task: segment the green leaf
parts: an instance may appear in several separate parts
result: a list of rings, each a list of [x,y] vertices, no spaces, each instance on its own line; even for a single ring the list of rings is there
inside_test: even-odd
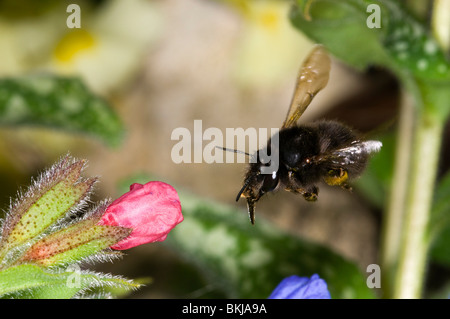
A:
[[[422,106],[426,109],[427,115],[434,118],[429,120],[436,120],[445,123],[450,113],[450,81],[445,82],[425,81],[417,80],[416,82],[418,91],[420,95],[418,98],[422,102]]]
[[[382,40],[386,31],[384,24],[386,15],[383,9],[382,18],[383,27],[371,29],[367,27],[366,21],[368,16],[366,12],[368,1],[346,0],[319,0],[315,1],[305,0],[297,0],[296,5],[292,7],[290,18],[294,26],[304,33],[314,41],[324,44],[330,52],[347,63],[359,69],[363,69],[372,64],[387,65],[391,63],[388,55],[382,44]]]
[[[277,230],[262,220],[257,220],[255,227],[249,223],[247,215],[244,211],[227,207],[200,199],[183,192],[179,192],[184,217],[184,221],[173,230],[169,235],[166,242],[189,260],[199,267],[210,280],[211,284],[222,290],[231,298],[267,298],[282,279],[290,275],[309,276],[316,273],[327,282],[332,298],[373,298],[375,293],[366,286],[366,279],[355,265],[323,246],[294,237]]]
[[[291,19],[294,25],[312,39],[325,45],[331,52],[344,61],[360,69],[374,64],[387,67],[391,69],[408,73],[418,78],[436,81],[450,81],[450,63],[429,30],[421,23],[413,18],[397,1],[387,0],[372,1],[348,0],[297,0],[297,4],[291,12]],[[369,5],[375,5],[379,10],[380,28],[370,28],[367,22],[372,19],[371,15],[374,11],[367,12]]]
[[[379,208],[383,208],[386,202],[388,193],[390,189],[393,172],[393,168],[395,148],[395,138],[394,134],[385,134],[387,135],[377,138],[383,143],[382,151],[374,155],[369,162],[363,175],[355,181],[355,190],[360,193],[374,205]]]
[[[423,24],[415,19],[403,8],[394,1],[387,1],[379,1],[381,5],[387,8],[386,13],[389,17],[389,21],[383,42],[383,44],[389,55],[401,69],[408,70],[417,78],[434,81],[439,80],[450,81],[450,64],[437,42],[433,37],[429,29]]]
[[[450,189],[450,173],[447,173],[440,181],[436,188],[432,210],[430,225],[430,233],[432,242],[431,251],[431,258],[436,262],[450,267]]]
[[[450,222],[450,179],[450,171],[441,179],[436,187],[432,211],[432,220],[434,224],[442,224],[442,222]]]
[[[7,298],[27,298],[46,299],[51,298],[53,299],[70,298],[75,296],[82,297],[84,293],[94,288],[103,287],[108,290],[110,286],[123,289],[134,289],[139,287],[140,285],[119,277],[115,277],[103,274],[98,274],[82,271],[76,266],[72,268],[68,267],[67,271],[60,272],[56,271],[52,272],[35,265],[23,265],[9,268],[0,272],[0,297]]]
[[[437,234],[435,239],[432,244],[430,252],[431,258],[433,261],[450,268],[450,230],[449,223],[446,223],[447,227],[446,227]]]
[[[59,129],[71,132],[82,133],[94,136],[113,146],[118,145],[123,135],[123,126],[119,118],[107,102],[90,92],[79,78],[67,78],[48,75],[0,79],[0,125],[16,126],[23,125],[41,126]]]
[[[450,280],[449,282],[446,278],[442,278],[443,280],[446,280],[446,282],[444,281],[444,284],[441,283],[439,288],[434,290],[430,292],[426,292],[425,298],[428,299],[449,299],[450,293]]]

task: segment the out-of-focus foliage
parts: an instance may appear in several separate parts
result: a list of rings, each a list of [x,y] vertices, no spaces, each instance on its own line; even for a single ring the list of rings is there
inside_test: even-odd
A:
[[[124,133],[124,128],[118,116],[107,102],[93,94],[89,90],[79,79],[58,77],[47,75],[45,76],[36,76],[0,79],[0,125],[13,126],[40,126],[73,132],[89,134],[101,139],[111,145],[118,145]]]

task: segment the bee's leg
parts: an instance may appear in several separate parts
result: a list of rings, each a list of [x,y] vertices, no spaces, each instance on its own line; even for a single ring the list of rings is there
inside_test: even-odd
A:
[[[348,184],[346,183],[342,185],[339,185],[344,189],[348,190],[348,191],[352,192],[352,187]]]
[[[305,199],[305,200],[310,201],[316,201],[318,197],[318,193],[319,189],[315,186],[310,186],[312,187],[307,188],[303,194],[302,194]]]
[[[290,191],[297,194],[301,194],[304,198],[305,200],[310,201],[316,201],[318,197],[318,189],[316,186],[312,186],[305,189],[305,188],[298,187],[300,188],[293,188],[287,187],[286,190]]]
[[[332,169],[328,171],[326,177],[325,175],[324,180],[328,185],[333,186],[341,186],[341,187],[350,191],[352,190],[351,186],[347,183],[348,179],[348,171],[342,168],[337,168],[339,169]]]
[[[288,177],[289,175],[289,182],[285,189],[292,192],[297,194],[301,194],[304,198],[305,200],[310,201],[316,201],[318,197],[318,188],[315,186],[302,187],[302,185],[294,173],[294,172],[290,171]]]

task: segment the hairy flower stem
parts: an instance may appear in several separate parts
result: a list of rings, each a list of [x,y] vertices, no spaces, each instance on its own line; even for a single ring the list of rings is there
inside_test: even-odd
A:
[[[416,113],[416,129],[413,138],[410,167],[408,178],[404,218],[401,231],[401,239],[398,258],[398,264],[393,293],[393,298],[420,298],[422,291],[429,244],[429,238],[428,234],[430,214],[438,164],[444,121],[433,113],[436,105],[429,105],[425,99],[422,110]]]

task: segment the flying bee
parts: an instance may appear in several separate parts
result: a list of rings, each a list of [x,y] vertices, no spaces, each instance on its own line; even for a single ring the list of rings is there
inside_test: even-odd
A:
[[[255,223],[255,204],[264,194],[283,188],[288,191],[302,195],[306,201],[317,201],[319,189],[316,185],[320,180],[331,186],[339,186],[346,189],[351,189],[348,181],[361,175],[371,154],[380,150],[382,143],[374,140],[362,141],[352,129],[336,121],[328,121],[322,120],[304,125],[297,125],[297,122],[317,93],[325,87],[328,81],[331,62],[326,50],[321,46],[317,46],[306,59],[298,75],[294,93],[285,121],[277,134],[278,140],[276,150],[271,147],[274,136],[269,140],[266,147],[257,151],[254,155],[256,159],[251,161],[242,186],[237,196],[236,201],[243,197],[247,199],[248,212],[251,223]],[[270,163],[263,163],[259,156],[262,151],[278,156],[278,168],[268,173],[262,173],[264,167],[269,167]]]

